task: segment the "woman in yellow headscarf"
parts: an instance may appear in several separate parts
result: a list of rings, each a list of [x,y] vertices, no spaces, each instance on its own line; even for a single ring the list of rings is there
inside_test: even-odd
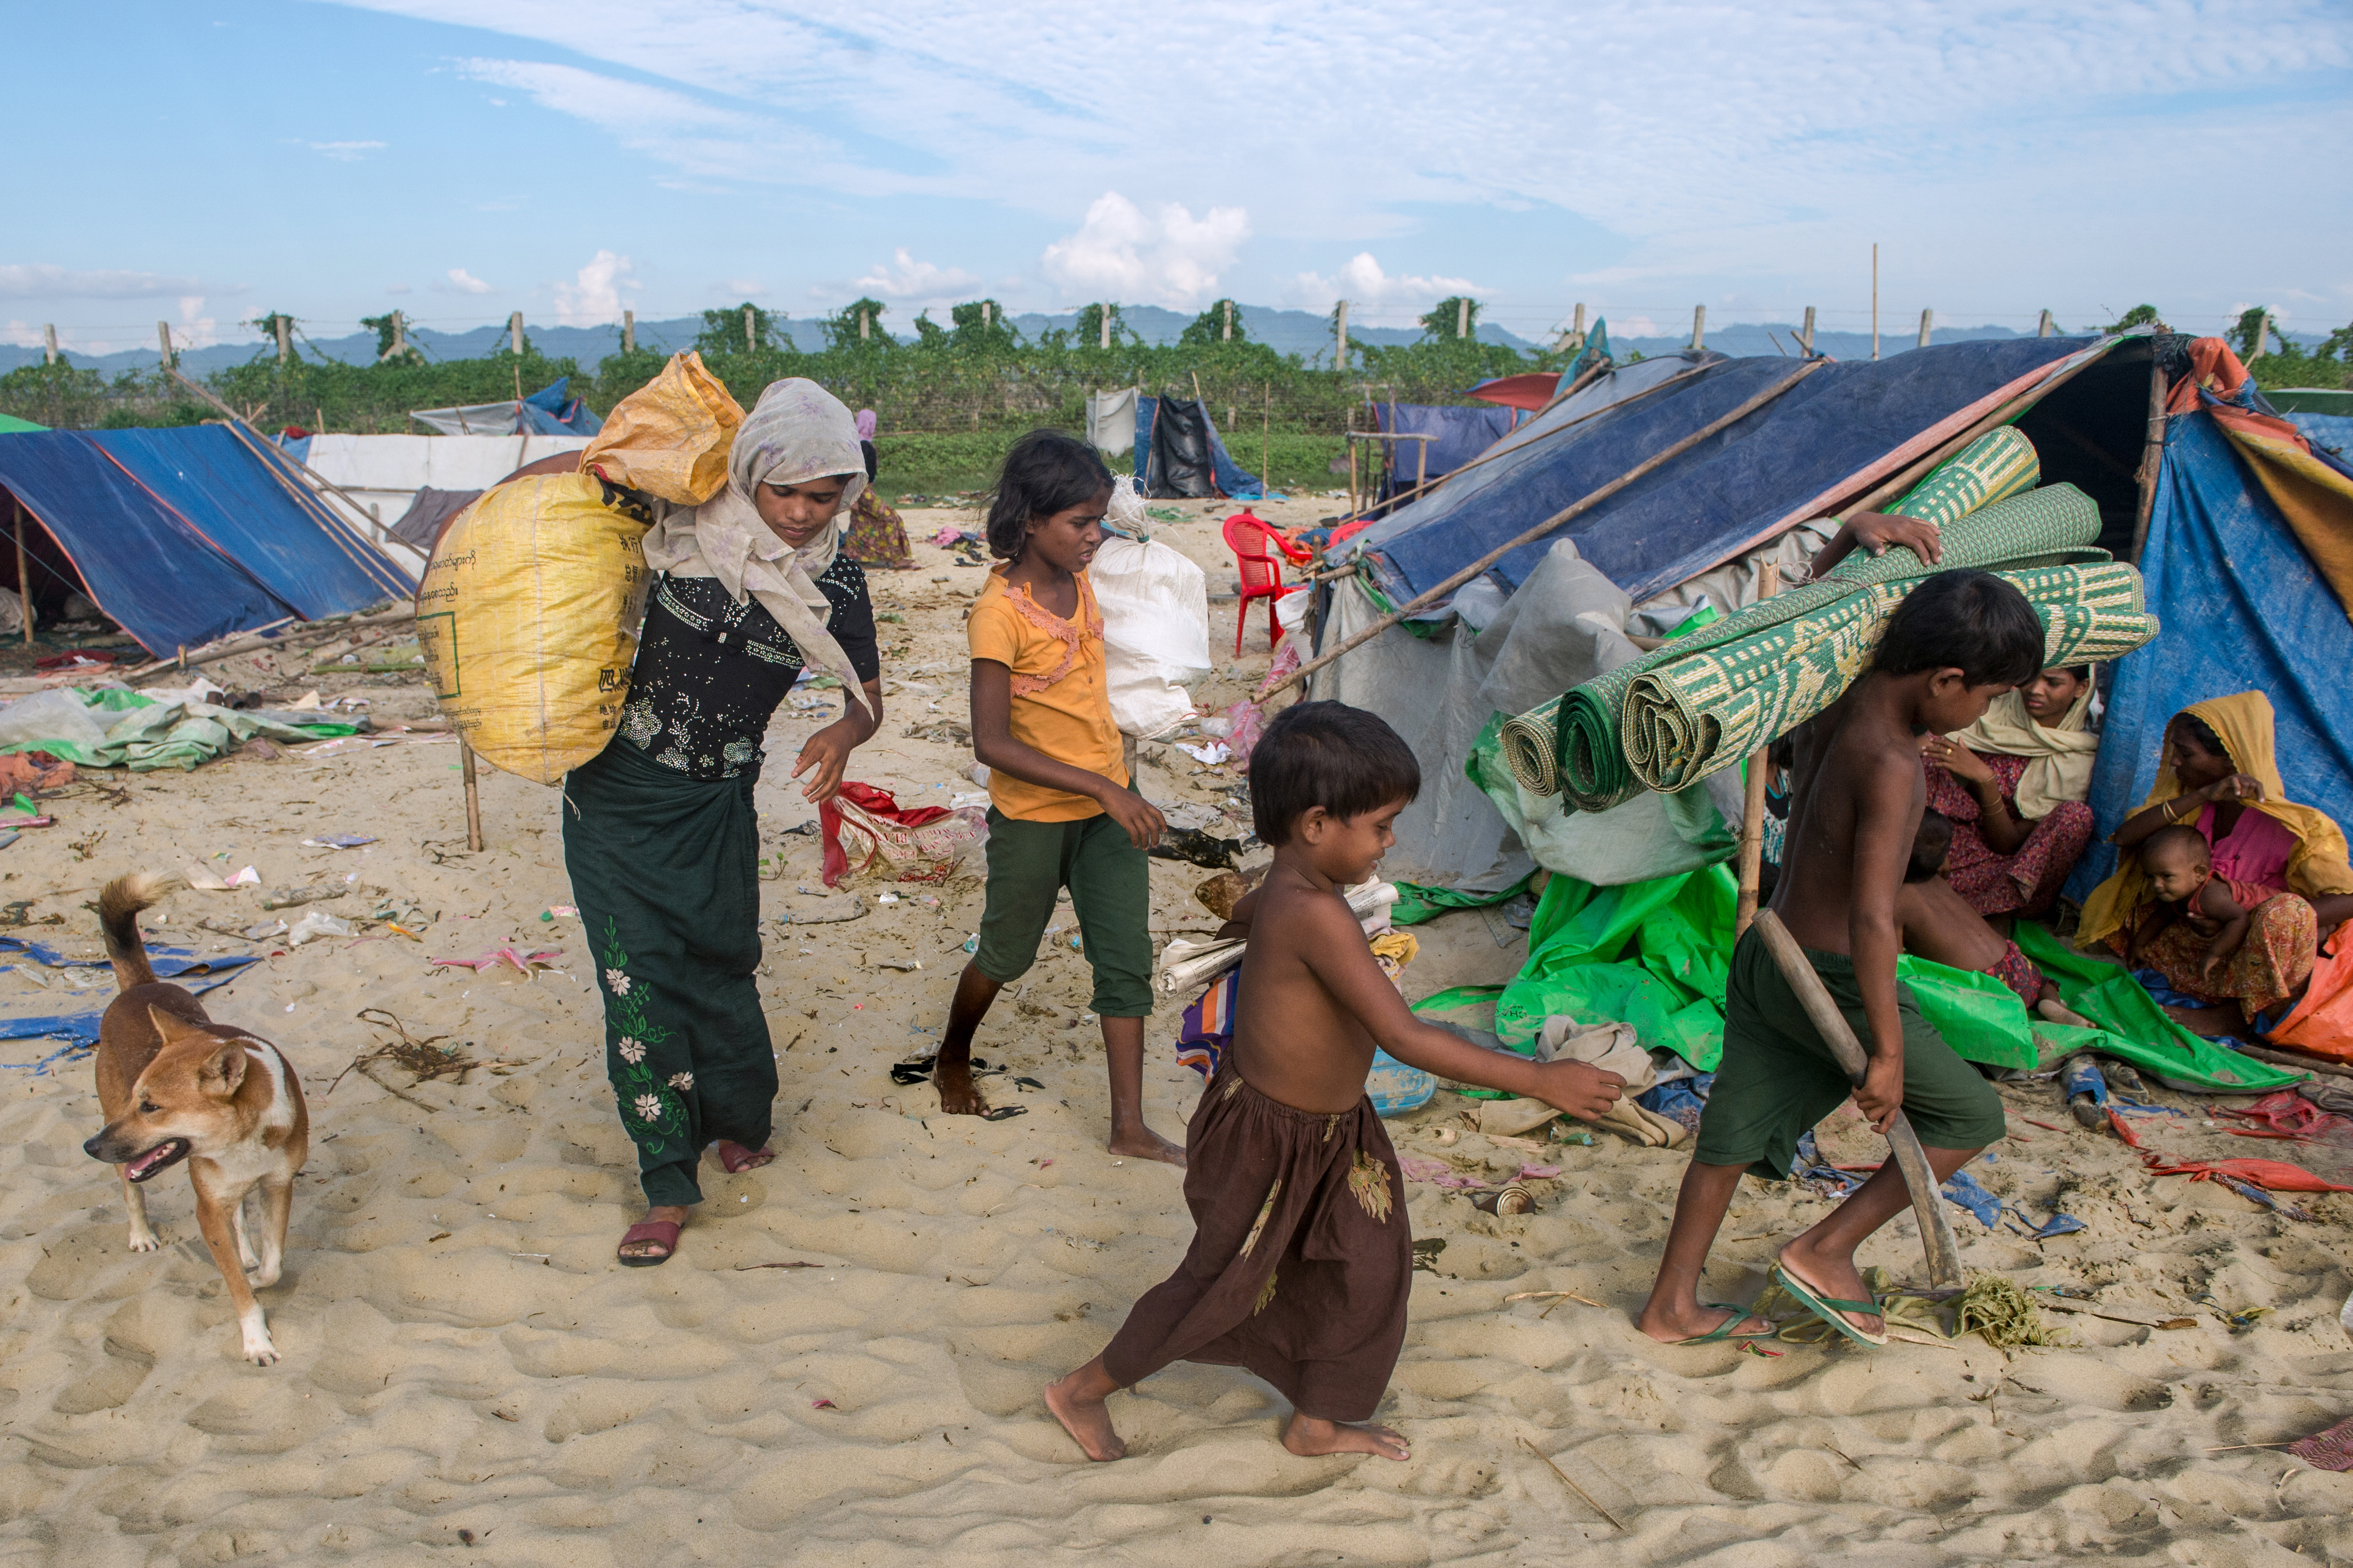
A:
[[[2177,714],[2168,728],[2158,776],[2142,808],[2119,826],[2111,839],[2124,853],[2118,868],[2085,902],[2077,941],[2085,949],[2100,942],[2160,973],[2174,990],[2206,1000],[2205,1007],[2168,1009],[2188,1026],[2229,1033],[2299,994],[2309,979],[2320,933],[2353,917],[2353,873],[2345,836],[2336,822],[2318,810],[2289,802],[2274,758],[2274,712],[2263,693],[2252,691],[2194,704]],[[2206,971],[2207,941],[2181,921],[2160,924],[2159,905],[2134,851],[2151,835],[2168,826],[2190,826],[2207,841],[2213,876],[2272,893],[2251,911],[2250,927],[2237,951],[2211,975]]]

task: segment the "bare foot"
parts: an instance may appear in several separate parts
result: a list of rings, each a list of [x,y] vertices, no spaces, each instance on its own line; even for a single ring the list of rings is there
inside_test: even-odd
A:
[[[1746,1338],[1770,1338],[1777,1332],[1768,1321],[1736,1310],[1727,1313],[1715,1305],[1703,1306],[1694,1301],[1683,1307],[1672,1309],[1654,1302],[1647,1305],[1635,1324],[1643,1334],[1662,1342],[1678,1344],[1710,1334],[1730,1323],[1735,1325],[1721,1342],[1732,1343]]]
[[[1390,1428],[1374,1424],[1343,1424],[1307,1416],[1295,1411],[1282,1435],[1284,1447],[1295,1455],[1309,1457],[1347,1453],[1366,1453],[1401,1462],[1410,1458],[1409,1445],[1402,1435]]]
[[[765,1165],[776,1158],[773,1149],[765,1145],[757,1151],[749,1150],[733,1141],[719,1140],[715,1146],[721,1163],[729,1173],[739,1173]]]
[[[1793,1272],[1801,1282],[1822,1298],[1860,1301],[1873,1300],[1873,1293],[1862,1277],[1852,1254],[1820,1253],[1808,1248],[1802,1237],[1784,1248],[1778,1258],[1785,1269]],[[1841,1311],[1838,1314],[1866,1333],[1877,1334],[1884,1331],[1883,1319],[1875,1312]]]
[[[667,1258],[673,1248],[658,1240],[647,1238],[623,1244],[617,1250],[619,1256],[625,1258],[656,1259]],[[682,1226],[690,1216],[690,1208],[684,1205],[650,1205],[646,1215],[646,1222],[665,1222]]]
[[[944,1052],[934,1065],[933,1081],[939,1094],[942,1114],[985,1116],[988,1110],[987,1103],[974,1083],[968,1058],[950,1062]]]
[[[1145,1125],[1139,1124],[1133,1129],[1114,1131],[1107,1144],[1108,1152],[1120,1156],[1155,1160],[1183,1168],[1187,1165],[1186,1151],[1182,1145],[1170,1142]]]
[[[1113,1426],[1105,1404],[1108,1394],[1117,1388],[1102,1370],[1098,1360],[1044,1386],[1043,1396],[1049,1409],[1091,1460],[1102,1462],[1124,1458],[1127,1447]]]
[[[2037,1004],[2037,1011],[2047,1020],[2073,1026],[2088,1028],[2096,1027],[2089,1019],[2067,1007],[2061,1002],[2053,998],[2045,998]]]

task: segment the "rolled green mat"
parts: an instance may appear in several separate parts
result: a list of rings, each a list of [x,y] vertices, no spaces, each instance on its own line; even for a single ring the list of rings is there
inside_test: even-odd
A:
[[[1629,769],[1644,787],[1670,791],[1683,789],[1822,711],[1866,670],[1891,615],[1925,576],[1871,585],[1829,611],[1780,629],[1767,650],[1741,647],[1684,659],[1639,677],[1628,692],[1621,730]],[[2116,658],[2154,637],[2156,622],[2145,614],[2140,574],[2120,563],[2042,565],[1997,574],[2018,587],[2046,623],[2046,667]]]
[[[2013,426],[2004,426],[1980,437],[1933,471],[1888,511],[1944,526],[2013,495],[2033,489],[2039,481],[2039,458],[2030,440]],[[1844,561],[1830,575],[1845,575],[1851,563],[1874,559],[1865,554]]]
[[[1909,549],[1893,549],[1879,557],[1853,552],[1820,583],[1799,584],[1566,693],[1559,699],[1507,721],[1501,732],[1502,755],[1516,779],[1535,794],[1563,794],[1581,810],[1604,810],[1629,800],[1643,787],[1627,763],[1620,724],[1627,692],[1639,677],[1674,659],[1736,641],[1834,605],[1865,584],[1915,575],[1933,570]],[[1890,511],[1937,523],[1941,530],[2036,485],[2040,463],[2031,441],[2011,426],[1982,436],[1930,474]],[[2039,552],[2019,550],[2008,541],[2012,527],[2031,528],[2035,520],[2005,519],[1995,527],[1944,540],[1945,565],[1985,565]],[[2097,538],[2096,511],[2092,531],[2080,543]],[[2073,540],[2053,540],[2042,548],[2063,547]]]

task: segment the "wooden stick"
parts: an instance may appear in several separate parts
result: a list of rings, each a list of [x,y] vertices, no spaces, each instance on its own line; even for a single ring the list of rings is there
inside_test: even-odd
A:
[[[2260,1047],[2243,1045],[2239,1047],[2242,1053],[2275,1065],[2300,1068],[2325,1075],[2353,1079],[2353,1068],[2316,1060]]]
[[[1759,934],[1809,1018],[1848,1075],[1858,1085],[1863,1080],[1869,1062],[1865,1051],[1800,947],[1770,909],[1757,911],[1751,929]],[[1955,1237],[1944,1209],[1938,1184],[1907,1118],[1899,1108],[1884,1132],[1893,1156],[1910,1193],[1922,1236],[1932,1287],[1959,1290],[1964,1285]]]
[[[332,637],[361,628],[389,625],[414,618],[414,608],[405,606],[397,609],[310,625],[272,638],[260,635],[286,622],[274,623],[272,627],[257,628],[255,632],[188,655],[187,668],[196,668],[250,652],[291,648],[314,637]],[[175,662],[169,659],[156,659],[121,673],[128,679],[155,673]]]
[[[1745,418],[1790,389],[1826,362],[1809,361],[1788,375],[1715,421],[1678,441],[1529,530],[1470,563],[1393,613],[1352,636],[1330,652],[1304,664],[1282,681],[1258,694],[1261,700],[1275,694],[1438,601],[1491,568],[1507,555],[1554,531],[1707,439]]]
[[[1621,1532],[1626,1532],[1627,1527],[1567,1476],[1556,1462],[1537,1449],[1523,1436],[1517,1441],[1547,1466],[1556,1477],[1588,1506]]]
[[[470,744],[461,736],[459,743],[470,851],[480,852],[484,847],[481,822],[478,779],[474,752]]]
[[[27,647],[34,644],[34,616],[29,595],[27,552],[25,531],[25,512],[21,500],[12,495],[18,584],[23,620],[23,639]]]
[[[1490,461],[1523,449],[1527,443],[1507,445],[1508,437],[1501,437],[1485,451],[1458,468],[1392,497],[1392,507],[1409,500],[1425,489],[1435,490],[1465,473]],[[1715,366],[1711,364],[1692,367],[1663,379],[1656,384],[1614,403],[1589,411],[1545,434],[1543,439],[1551,440],[1577,425],[1609,411],[1630,405]],[[1581,375],[1566,393],[1557,394],[1546,406],[1546,410],[1589,384],[1614,368],[1609,362],[1601,362]]]
[[[1736,939],[1746,932],[1757,911],[1761,880],[1761,861],[1768,746],[1758,746],[1748,757],[1744,813],[1738,848],[1738,879],[1736,911]],[[1778,593],[1778,565],[1770,562],[1760,564],[1757,598],[1760,603]]]
[[[2143,454],[2137,477],[2137,500],[2133,535],[2126,560],[2137,567],[2141,558],[2151,522],[2154,495],[2168,433],[2166,407],[2168,387],[2164,370],[2152,353],[2147,424]]]

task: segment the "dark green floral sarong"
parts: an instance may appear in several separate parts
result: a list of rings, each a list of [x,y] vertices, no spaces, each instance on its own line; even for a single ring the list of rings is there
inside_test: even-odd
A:
[[[731,778],[702,782],[658,763],[618,736],[600,754],[566,776],[563,814],[566,864],[605,1003],[608,1069],[624,1128],[638,1147],[642,1185],[650,1205],[692,1205],[702,1200],[696,1173],[702,1149],[723,1138],[756,1150],[769,1139],[778,1075],[755,982],[759,961],[755,769]]]

